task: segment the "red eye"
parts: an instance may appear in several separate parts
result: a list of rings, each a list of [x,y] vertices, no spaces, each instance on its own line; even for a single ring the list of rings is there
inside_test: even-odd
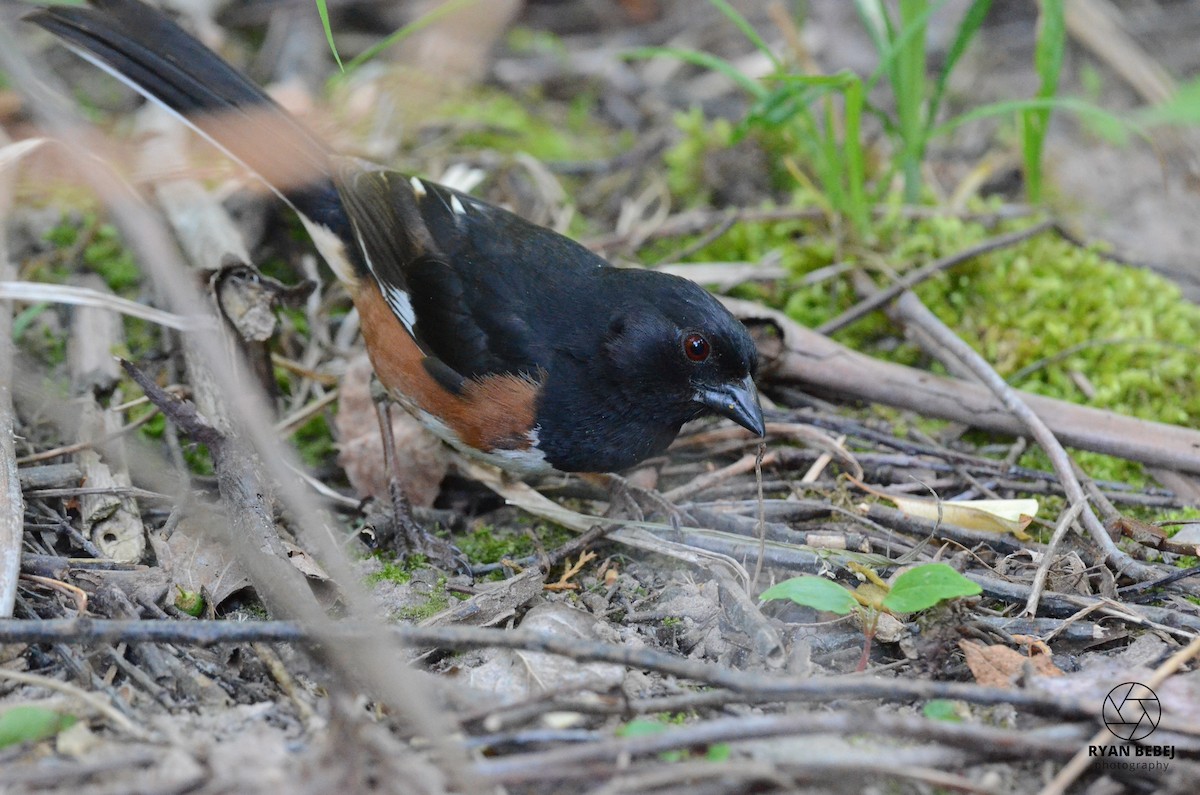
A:
[[[688,359],[694,362],[701,362],[706,360],[709,356],[711,351],[709,342],[700,334],[693,333],[686,336],[683,342],[683,349]]]

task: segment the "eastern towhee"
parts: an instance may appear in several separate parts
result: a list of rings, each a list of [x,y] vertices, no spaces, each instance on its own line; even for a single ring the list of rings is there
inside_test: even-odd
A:
[[[755,385],[756,349],[744,327],[704,289],[687,280],[654,271],[613,267],[574,241],[469,195],[358,159],[336,155],[247,78],[165,16],[136,0],[94,0],[91,8],[59,6],[37,10],[25,17],[63,40],[78,53],[180,116],[188,125],[256,173],[297,212],[322,255],[351,293],[376,373],[391,395],[437,434],[459,449],[522,475],[544,471],[610,472],[624,469],[665,450],[686,421],[713,411],[762,436],[764,423]]]

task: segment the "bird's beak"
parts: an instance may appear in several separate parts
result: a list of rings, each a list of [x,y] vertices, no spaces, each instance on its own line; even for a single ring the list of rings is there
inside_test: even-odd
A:
[[[757,390],[752,378],[748,374],[743,380],[714,387],[703,387],[696,392],[695,399],[715,412],[730,419],[760,437],[765,436],[765,425]]]

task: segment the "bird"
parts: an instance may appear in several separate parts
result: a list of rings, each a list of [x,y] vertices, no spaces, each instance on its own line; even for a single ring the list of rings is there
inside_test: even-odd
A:
[[[260,178],[298,215],[315,246],[351,296],[375,373],[389,396],[445,441],[469,456],[523,477],[556,472],[615,473],[665,452],[686,422],[704,415],[722,415],[762,438],[766,431],[756,384],[757,350],[746,328],[709,292],[689,280],[649,269],[616,267],[577,242],[466,193],[362,159],[336,153],[252,81],[161,12],[137,0],[92,0],[91,5],[42,7],[24,18],[54,35],[74,51],[164,107]]]

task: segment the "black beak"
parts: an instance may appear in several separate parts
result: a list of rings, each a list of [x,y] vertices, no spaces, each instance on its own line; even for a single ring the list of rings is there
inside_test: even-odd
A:
[[[704,387],[697,391],[695,399],[715,412],[730,419],[760,437],[765,436],[765,426],[757,390],[752,378],[748,374],[742,381],[724,384],[714,387]]]

